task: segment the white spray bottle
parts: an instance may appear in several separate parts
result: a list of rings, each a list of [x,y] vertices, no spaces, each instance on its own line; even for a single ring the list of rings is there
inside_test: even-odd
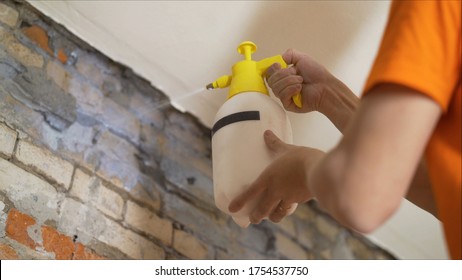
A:
[[[251,60],[251,54],[256,51],[256,45],[252,42],[246,41],[239,45],[238,52],[244,55],[245,59],[234,64],[232,68],[232,76],[225,75],[208,85],[206,89],[225,88],[229,86],[228,99],[217,112],[212,130],[212,152],[214,191],[215,203],[220,210],[230,215],[238,225],[245,228],[250,224],[249,213],[259,201],[251,201],[237,213],[229,213],[228,208],[231,201],[246,190],[249,186],[270,163],[274,158],[264,142],[263,134],[265,130],[271,130],[282,140],[287,143],[292,143],[292,129],[285,111],[280,104],[270,97],[263,78],[268,67],[277,62],[285,69],[287,65],[280,55],[264,59],[258,62]],[[292,99],[297,106],[301,107],[301,95],[297,95]],[[297,204],[293,204],[290,212],[294,212]]]

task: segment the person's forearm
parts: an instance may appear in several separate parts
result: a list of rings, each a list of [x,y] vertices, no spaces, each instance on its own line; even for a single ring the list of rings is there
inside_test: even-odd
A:
[[[350,197],[351,192],[346,189],[348,187],[342,182],[344,178],[343,174],[345,170],[345,160],[341,155],[345,153],[338,153],[335,148],[334,150],[326,154],[318,160],[316,164],[312,165],[308,172],[308,184],[310,187],[310,192],[317,201],[320,208],[328,213],[341,224],[345,226],[363,233],[368,230],[359,225],[356,220],[357,214],[352,214],[351,206],[345,207],[347,205],[355,205],[353,204],[344,202],[351,202],[357,199],[354,195]]]
[[[332,75],[332,81],[327,89],[325,89],[331,91],[326,94],[320,107],[319,111],[328,117],[334,124],[338,128],[340,132],[344,133],[346,126],[357,109],[360,99],[344,84]],[[408,192],[406,198],[411,202],[424,210],[437,217],[436,206],[433,195],[427,169],[424,161],[422,160],[414,176]]]
[[[369,233],[374,230],[388,218],[397,206],[394,200],[390,200],[386,198],[388,196],[378,196],[371,193],[368,185],[363,181],[368,181],[367,178],[362,179],[361,176],[351,176],[350,172],[357,173],[348,161],[347,153],[344,153],[344,149],[334,149],[318,160],[308,172],[308,178],[311,194],[316,198],[321,209],[328,213],[341,224],[356,231],[363,233]]]
[[[411,185],[427,142],[441,115],[441,108],[431,99],[409,88],[391,84],[383,84],[374,88],[374,92],[367,95],[351,119],[340,143],[312,167],[308,174],[308,184],[311,193],[330,214],[340,222],[360,232],[369,232],[377,228],[397,210]]]
[[[332,75],[331,81],[326,88],[320,103],[318,111],[324,115],[336,126],[339,131],[343,133],[348,123],[355,112],[359,104],[359,99],[346,85]]]

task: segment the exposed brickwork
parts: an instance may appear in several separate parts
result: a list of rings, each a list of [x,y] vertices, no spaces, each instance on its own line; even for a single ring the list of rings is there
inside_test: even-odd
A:
[[[7,158],[10,158],[13,152],[17,137],[17,132],[10,128],[4,124],[0,123],[0,156],[3,156],[2,155]]]
[[[23,45],[10,33],[4,28],[0,26],[0,38],[3,43],[6,47],[6,51],[16,59],[20,62],[26,66],[30,66],[40,68],[44,65],[44,58],[36,52],[27,47]]]
[[[22,32],[30,39],[35,42],[38,46],[51,55],[53,55],[53,51],[51,49],[49,45],[49,39],[47,34],[45,30],[38,26],[34,25],[34,26],[27,27],[22,29]]]
[[[78,169],[74,175],[73,185],[69,195],[75,196],[87,204],[93,205],[99,210],[115,219],[121,220],[124,202],[120,195],[104,186],[101,180],[96,177],[91,176]]]
[[[2,243],[0,243],[0,260],[15,260],[19,259],[18,255],[15,249],[13,248],[9,245]]]
[[[20,243],[27,246],[32,249],[43,249],[43,250],[53,254],[55,259],[61,260],[80,259],[104,259],[104,257],[97,255],[91,250],[87,248],[80,243],[77,243],[70,237],[60,233],[55,229],[49,226],[34,227],[34,233],[30,230],[37,222],[31,217],[15,209],[11,209],[8,216],[6,232],[7,236]],[[0,250],[12,257],[16,256],[14,249],[4,244],[5,246],[0,246]],[[37,242],[30,236],[35,236],[37,235],[41,236],[41,242]]]
[[[74,168],[72,164],[54,155],[48,150],[44,149],[29,142],[21,140],[18,144],[17,151],[15,157],[19,162],[34,169],[41,175],[48,176],[62,186],[67,189],[69,188],[72,175]]]
[[[71,76],[71,74],[60,64],[54,61],[49,61],[47,64],[46,69],[47,77],[51,79],[55,82],[57,86],[63,90],[67,90],[69,87],[69,80]]]
[[[154,213],[145,208],[143,208],[132,202],[128,200],[127,204],[127,208],[125,218],[126,223],[134,228],[139,230],[154,237],[159,239],[163,243],[167,245],[171,245],[172,241],[172,235],[173,231],[172,222],[168,220],[160,218]]]
[[[174,241],[173,246],[175,250],[176,250],[185,256],[191,259],[210,259],[211,257],[208,246],[198,239],[192,235],[185,232],[179,230],[175,230],[174,235]]]
[[[325,236],[331,241],[335,242],[336,239],[339,233],[340,229],[339,225],[332,220],[322,216],[318,215],[315,219],[316,228],[320,231],[319,232]]]
[[[34,25],[33,26],[27,27],[22,29],[22,32],[31,40],[35,43],[42,49],[49,54],[49,55],[54,56],[54,52],[50,46],[49,39],[47,32],[42,28],[40,26]],[[67,56],[62,48],[61,48],[57,50],[56,54],[56,58],[62,63],[66,63],[68,58],[67,57]]]
[[[28,213],[36,219],[42,222],[47,221],[57,221],[58,217],[58,206],[61,200],[61,196],[52,185],[45,181],[13,164],[10,162],[0,158],[0,183],[0,190],[17,209],[23,212]]]
[[[72,259],[75,250],[75,246],[70,237],[61,234],[54,229],[45,225],[42,229],[43,247],[46,251],[55,253],[55,258],[58,260],[67,260]]]
[[[280,233],[276,233],[276,249],[281,252],[281,254],[285,257],[289,259],[307,259],[307,252],[298,244],[284,235]]]
[[[136,259],[163,259],[165,255],[163,249],[148,239],[126,228],[120,224],[108,218],[101,212],[89,205],[83,204],[72,199],[67,199],[63,202],[62,206],[58,230],[69,236],[77,236],[82,244],[87,245],[93,242],[98,241],[120,250],[123,254],[118,257],[123,258],[127,256]]]
[[[75,249],[75,251],[73,257],[74,260],[102,260],[106,259],[106,258],[96,254],[91,250],[79,243],[77,243]]]
[[[292,237],[297,237],[297,225],[296,227],[297,219],[293,217],[295,216],[290,216],[284,219],[280,222],[274,225],[280,230]]]
[[[28,228],[36,224],[35,220],[31,217],[20,212],[13,208],[9,213],[8,218],[6,224],[6,232],[7,236],[35,250],[37,243],[29,236],[28,232]]]
[[[16,23],[17,23],[19,14],[18,11],[2,3],[0,3],[0,21],[6,24],[11,27],[15,27]]]
[[[0,258],[5,259],[305,259],[387,259],[392,257],[363,237],[343,228],[319,210],[314,203],[299,206],[295,214],[276,225],[267,221],[245,229],[240,228],[229,218],[214,206],[213,194],[210,130],[199,123],[193,116],[179,112],[171,106],[167,97],[148,82],[123,65],[115,63],[33,8],[26,2],[18,0],[3,0],[0,7]]]

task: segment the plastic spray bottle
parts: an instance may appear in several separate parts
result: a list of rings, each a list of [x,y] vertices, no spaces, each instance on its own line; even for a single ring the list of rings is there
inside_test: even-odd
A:
[[[246,190],[249,186],[274,159],[274,155],[269,150],[264,141],[263,134],[265,130],[271,130],[282,140],[287,143],[292,143],[292,131],[290,123],[285,111],[279,103],[270,97],[263,78],[268,67],[277,62],[284,68],[288,66],[280,55],[253,62],[250,55],[256,51],[256,46],[253,42],[247,41],[239,45],[238,52],[244,55],[245,59],[234,64],[232,68],[232,75],[225,75],[208,85],[206,89],[229,88],[227,100],[217,112],[212,130],[212,152],[214,191],[215,204],[222,211],[230,215],[238,225],[245,228],[250,224],[249,213],[259,201],[251,201],[237,213],[229,213],[228,208],[231,201]],[[301,95],[297,95],[292,99],[296,105],[301,107]],[[291,213],[296,209],[297,203],[291,207]]]

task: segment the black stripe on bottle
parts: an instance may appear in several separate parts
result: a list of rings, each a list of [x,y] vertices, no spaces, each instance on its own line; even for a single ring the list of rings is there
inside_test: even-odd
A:
[[[260,120],[260,115],[259,111],[245,111],[241,112],[238,112],[224,117],[217,121],[214,125],[212,129],[212,136],[220,129],[230,124],[243,121],[256,120]]]

